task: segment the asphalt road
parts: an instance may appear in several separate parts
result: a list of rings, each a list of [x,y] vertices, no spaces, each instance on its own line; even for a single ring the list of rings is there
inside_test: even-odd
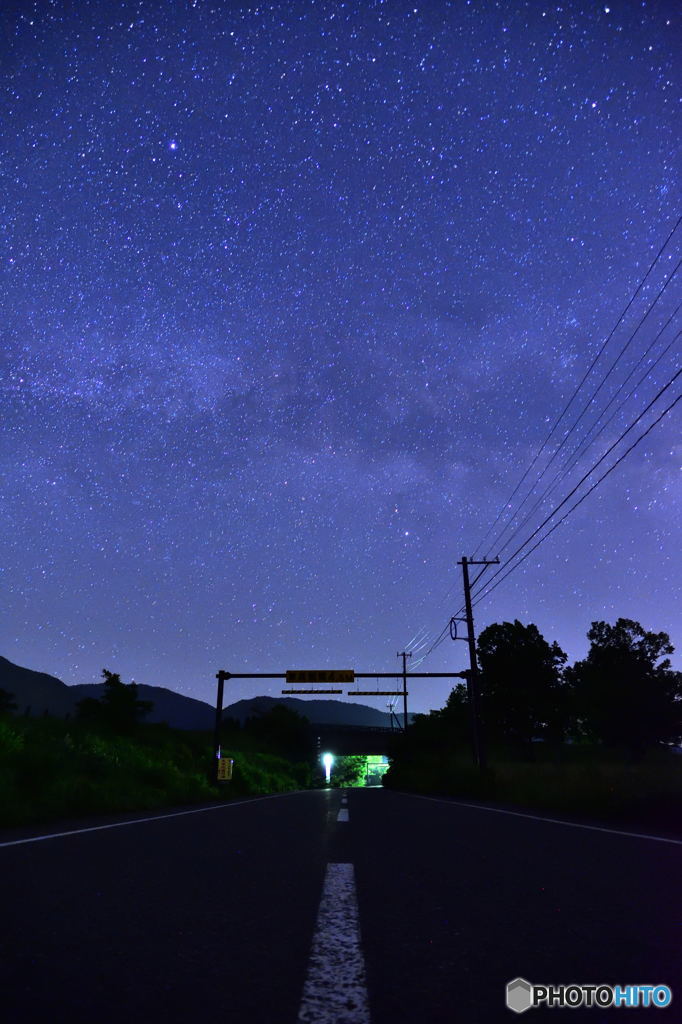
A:
[[[515,1020],[619,1021],[623,1010],[531,1010],[519,1018],[504,1007],[505,982],[519,975],[535,983],[666,983],[674,989],[670,1009],[627,1010],[625,1018],[682,1021],[680,873],[682,846],[371,789],[307,792],[0,848],[0,1019],[4,1022],[123,1022],[297,1024],[327,864],[353,864],[369,1012],[372,1024],[417,1024],[422,1021],[473,1024]],[[344,793],[348,799],[348,821],[337,821]],[[336,1023],[354,1024],[352,1012]]]

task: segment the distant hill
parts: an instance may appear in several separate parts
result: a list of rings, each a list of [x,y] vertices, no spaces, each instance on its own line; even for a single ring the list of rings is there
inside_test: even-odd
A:
[[[46,712],[56,717],[75,715],[77,702],[87,697],[100,698],[104,692],[104,683],[68,686],[56,677],[15,665],[5,658],[0,657],[0,687],[13,694],[18,714],[42,715]],[[138,684],[139,699],[152,701],[154,706],[146,720],[152,722],[164,722],[175,728],[197,730],[209,730],[214,726],[215,710],[205,702],[179,694],[166,688]]]
[[[183,695],[165,688],[138,683],[138,699],[153,702],[153,708],[144,720],[151,722],[164,722],[173,728],[205,731],[213,728],[215,721],[215,708],[200,700]],[[104,692],[104,683],[68,686],[67,689],[74,694],[74,704],[87,697],[100,698]]]
[[[266,712],[276,705],[283,705],[293,711],[305,716],[314,724],[343,724],[363,726],[390,727],[390,715],[362,704],[335,700],[305,700],[289,697],[274,698],[263,696],[253,698],[241,700],[225,708],[224,716],[237,719],[242,723],[249,716]]]
[[[68,686],[56,677],[19,666],[0,656],[0,687],[14,695],[18,714],[42,715],[47,713],[56,717],[64,717],[75,714],[77,702],[87,697],[100,698],[104,691],[104,683]],[[339,724],[390,727],[390,715],[362,704],[331,700],[304,700],[288,697],[277,698],[262,696],[235,702],[224,709],[223,718],[231,717],[242,723],[248,717],[266,712],[276,705],[283,705],[305,716],[314,724]],[[139,699],[153,701],[153,709],[146,720],[152,722],[165,722],[173,728],[196,730],[209,730],[214,727],[215,709],[206,702],[180,694],[167,688],[138,684]]]
[[[0,688],[13,694],[18,714],[42,715],[45,711],[56,716],[63,717],[73,709],[73,699],[70,694],[70,688],[56,677],[18,666],[0,656]]]

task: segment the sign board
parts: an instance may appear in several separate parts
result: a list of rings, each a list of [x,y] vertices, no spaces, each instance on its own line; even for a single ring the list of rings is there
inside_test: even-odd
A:
[[[310,695],[323,694],[342,694],[344,690],[336,688],[328,688],[324,689],[316,688],[313,689],[309,688],[290,688],[281,690],[282,694],[306,694]]]
[[[334,683],[352,683],[355,677],[354,670],[288,670],[286,673],[286,684]]]
[[[227,781],[232,779],[233,759],[222,757],[218,759],[217,777],[218,781]]]

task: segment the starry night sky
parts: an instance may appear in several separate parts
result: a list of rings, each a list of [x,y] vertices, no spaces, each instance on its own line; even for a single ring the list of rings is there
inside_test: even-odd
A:
[[[96,681],[103,666],[123,676],[212,701],[215,672],[324,667],[390,671],[405,644],[426,651],[461,604],[460,557],[475,550],[604,342],[679,217],[679,16],[676,3],[368,0],[267,2],[12,2],[1,17],[2,93],[1,521],[2,615],[0,654],[73,683]],[[682,646],[680,404],[516,572],[475,608],[476,627],[515,618],[534,623],[574,659],[585,655],[591,620],[633,617]],[[587,426],[641,360],[625,391],[651,370],[543,509],[550,510],[669,380],[679,364],[680,275],[672,279],[582,422]],[[672,273],[682,255],[682,227],[675,234],[526,483],[527,487]],[[467,645],[446,640],[421,665],[422,672],[466,668]],[[413,684],[413,710],[439,706],[451,685]],[[226,701],[280,688],[231,683]],[[543,517],[539,509],[517,537],[521,541]],[[678,379],[653,411],[680,391]]]

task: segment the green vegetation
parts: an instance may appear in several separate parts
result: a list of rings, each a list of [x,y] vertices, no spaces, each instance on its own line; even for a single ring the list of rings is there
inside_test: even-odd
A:
[[[80,703],[75,721],[50,718],[13,717],[11,695],[4,695],[0,720],[0,827],[84,815],[158,808],[301,789],[312,785],[312,758],[303,742],[302,717],[281,707],[246,723],[242,730],[236,722],[226,723],[222,754],[234,758],[233,780],[218,785],[211,777],[212,737],[209,733],[192,733],[140,721],[150,709],[148,702],[137,701],[136,686],[123,684],[117,675],[104,670],[105,692],[101,701],[88,698]]]
[[[368,759],[366,755],[346,755],[335,757],[331,774],[331,786],[337,788],[346,788],[360,786],[364,786]]]
[[[330,785],[335,788],[361,787],[380,784],[388,765],[383,755],[366,755],[339,755],[334,757],[331,774]],[[324,770],[320,764],[316,772],[316,784],[324,785]]]
[[[385,774],[389,766],[387,760],[384,755],[368,755],[366,759],[367,763],[366,766],[365,785],[381,785]]]
[[[488,750],[488,766],[482,773],[473,767],[470,749],[469,704],[465,685],[454,688],[444,708],[416,718],[406,736],[398,737],[384,784],[392,788],[540,808],[546,811],[652,823],[663,826],[675,822],[682,795],[682,759],[671,747],[682,740],[682,673],[672,671],[667,656],[674,651],[665,633],[650,633],[631,620],[619,619],[614,626],[601,622],[593,623],[588,636],[590,647],[587,658],[565,669],[566,657],[557,645],[547,643],[534,625],[525,626],[519,622],[492,625],[481,633],[479,644],[481,717]]]

